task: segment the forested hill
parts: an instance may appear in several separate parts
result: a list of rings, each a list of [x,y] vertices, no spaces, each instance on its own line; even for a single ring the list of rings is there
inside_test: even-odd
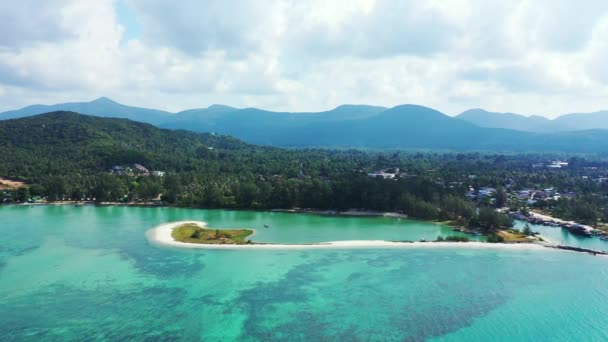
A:
[[[160,129],[152,125],[133,121],[127,119],[103,118],[68,112],[54,112],[20,119],[0,121],[0,174],[7,176],[28,177],[44,174],[63,174],[104,171],[115,165],[138,163],[152,169],[166,169],[172,171],[186,170],[202,159],[226,151],[235,150],[244,151],[256,148],[234,138],[206,133],[197,133],[181,130]]]
[[[201,144],[227,149],[236,149],[251,146],[234,138],[206,133],[197,133],[184,130],[177,130],[161,129],[152,125],[127,119],[105,118],[64,111],[58,111],[20,119],[0,121],[0,127],[2,131],[1,142],[7,144],[11,143],[17,146],[30,145],[73,143],[83,143],[87,145],[101,144],[105,146],[112,143],[144,150],[148,149],[179,148],[189,150]]]

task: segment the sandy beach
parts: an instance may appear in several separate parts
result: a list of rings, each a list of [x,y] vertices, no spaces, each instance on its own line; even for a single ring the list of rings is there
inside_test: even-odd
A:
[[[530,211],[530,215],[535,218],[540,219],[546,221],[550,221],[561,224],[578,225],[585,227],[589,229],[593,230],[594,228],[588,225],[581,224],[577,222],[565,220],[547,215],[538,213],[536,212]]]
[[[535,218],[540,219],[546,221],[551,221],[562,224],[576,224],[576,222],[572,221],[568,221],[554,217],[551,216],[530,211],[530,215]]]
[[[304,249],[351,248],[467,248],[490,249],[539,249],[545,246],[533,243],[504,244],[496,244],[480,242],[398,242],[379,240],[362,240],[334,241],[306,244],[277,244],[263,243],[241,244],[242,245],[228,244],[224,245],[218,244],[208,244],[188,243],[175,241],[171,234],[173,229],[184,224],[195,224],[202,228],[207,228],[206,222],[196,221],[180,221],[163,224],[149,230],[146,234],[150,242],[162,246],[185,248],[216,249]]]

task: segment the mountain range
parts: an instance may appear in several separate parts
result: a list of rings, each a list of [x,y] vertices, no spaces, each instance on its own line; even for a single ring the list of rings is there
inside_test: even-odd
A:
[[[241,109],[220,105],[174,113],[152,109],[125,106],[106,98],[101,98],[91,102],[70,103],[47,106],[37,105],[10,112],[0,113],[0,119],[18,118],[53,111],[70,111],[97,116],[125,118],[148,123],[164,128],[216,133],[233,136],[252,144],[302,148],[317,147],[360,148],[426,149],[531,152],[562,152],[595,153],[608,151],[608,132],[598,128],[608,128],[603,122],[608,120],[608,112],[568,115],[552,120],[540,117],[526,117],[515,114],[492,113],[481,110],[469,110],[456,117],[452,117],[427,107],[412,105],[403,105],[390,108],[359,105],[345,105],[325,112],[307,113],[274,112],[253,108]],[[571,129],[552,129],[549,125]]]
[[[554,119],[548,119],[544,117],[535,115],[531,116],[525,116],[520,114],[489,112],[482,109],[472,109],[464,112],[457,116],[457,118],[473,123],[481,127],[494,128],[502,128],[530,132],[559,132],[574,131],[596,129],[608,129],[608,111],[601,111],[589,113],[579,113],[562,115]]]

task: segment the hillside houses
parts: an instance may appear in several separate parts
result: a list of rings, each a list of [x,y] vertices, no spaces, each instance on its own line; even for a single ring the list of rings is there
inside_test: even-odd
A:
[[[394,179],[396,175],[393,173],[388,173],[381,171],[374,171],[376,172],[369,173],[368,176],[372,178],[379,178],[390,179]]]
[[[548,167],[546,168],[559,169],[568,167],[569,163],[567,162],[556,160],[554,161],[553,161],[545,167]]]
[[[113,166],[110,170],[110,173],[120,176],[125,175],[128,173],[126,172],[131,172],[130,168],[126,168],[122,166],[116,165],[117,166]]]
[[[137,163],[133,165],[136,173],[142,176],[146,176],[149,175],[149,170],[142,165]]]
[[[545,163],[544,162],[531,164],[533,168],[539,168],[558,169],[563,169],[568,167],[569,166],[569,162],[562,161],[558,160],[553,160],[553,161]]]
[[[392,169],[384,169],[376,171],[373,172],[368,174],[369,177],[374,178],[395,179],[399,177],[400,173],[399,174],[400,169],[398,168],[394,168]]]
[[[136,163],[128,166],[118,165],[113,166],[109,171],[112,174],[118,176],[135,176],[139,177],[141,176],[145,177],[150,175],[154,177],[164,177],[166,171],[157,171],[159,170],[150,171],[145,167],[140,164]]]
[[[490,187],[483,187],[478,190],[478,196],[485,197],[493,195],[496,191],[496,188]]]
[[[493,195],[496,191],[496,188],[490,187],[482,187],[477,190],[473,187],[469,187],[469,189],[466,194],[466,198],[467,197],[471,199],[476,199],[480,200],[484,198],[485,197],[489,197]]]
[[[553,187],[541,189],[531,188],[526,188],[517,190],[509,189],[512,187],[504,187],[507,193],[511,199],[516,200],[527,205],[532,205],[539,201],[543,201],[552,200],[556,201],[562,198],[572,198],[576,197],[576,193],[570,192],[561,193],[557,191],[557,189]],[[482,201],[489,199],[491,204],[492,199],[496,194],[497,189],[493,187],[487,186],[476,189],[470,185],[464,196],[472,200]]]

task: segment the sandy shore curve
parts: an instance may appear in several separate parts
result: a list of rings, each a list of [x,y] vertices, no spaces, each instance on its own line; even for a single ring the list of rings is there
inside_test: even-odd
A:
[[[150,242],[157,245],[171,247],[209,249],[316,249],[339,248],[343,249],[352,248],[463,248],[490,249],[539,249],[544,248],[542,245],[531,243],[507,244],[478,242],[474,241],[470,242],[399,242],[380,240],[357,240],[335,241],[304,244],[284,244],[264,243],[238,244],[205,244],[181,242],[173,239],[172,234],[173,229],[184,224],[195,224],[202,228],[208,228],[206,223],[201,221],[179,221],[159,225],[149,230],[146,234]]]

